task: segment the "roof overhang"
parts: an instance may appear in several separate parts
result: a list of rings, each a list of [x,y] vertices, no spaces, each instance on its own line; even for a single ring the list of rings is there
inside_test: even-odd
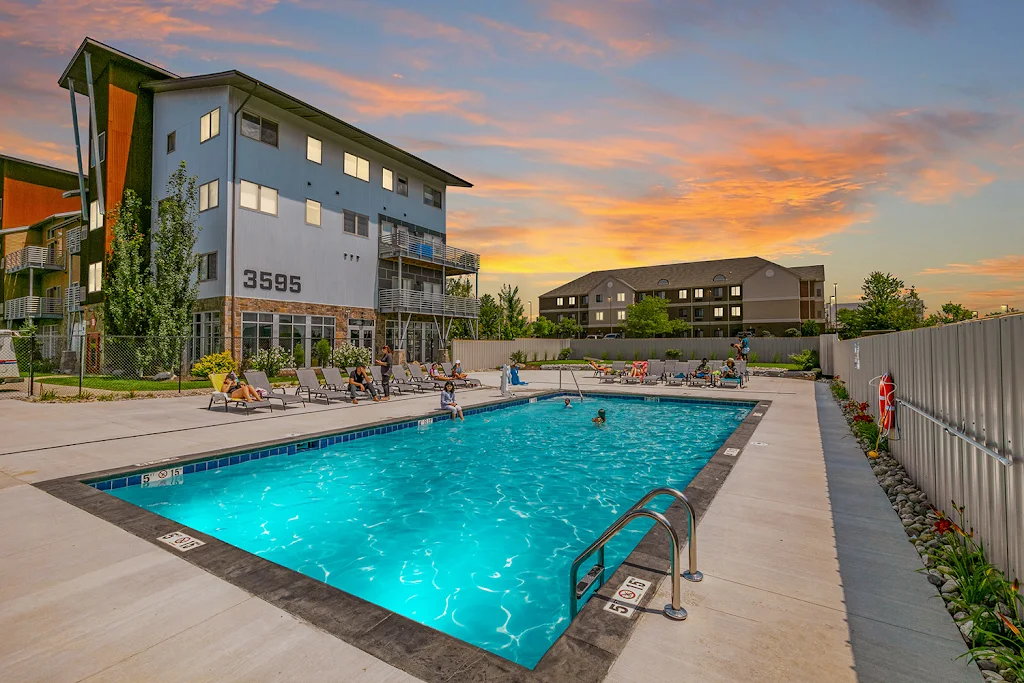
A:
[[[0,230],[0,235],[5,235],[35,230],[39,230],[53,228],[62,228],[82,221],[81,211],[71,211],[53,214],[41,220],[29,225],[14,227]]]
[[[177,79],[177,75],[150,63],[127,54],[88,37],[86,37],[61,75],[57,84],[64,89],[68,87],[67,81],[69,77],[74,80],[76,93],[87,95],[87,89],[84,53],[88,51],[90,55],[92,70],[94,77],[103,72],[110,63],[120,63],[149,74],[154,79],[162,78]]]
[[[191,77],[156,80],[141,84],[142,88],[158,93],[208,87],[231,86],[350,140],[397,161],[432,178],[442,181],[447,186],[470,188],[471,183],[315,107],[243,73],[235,70]]]

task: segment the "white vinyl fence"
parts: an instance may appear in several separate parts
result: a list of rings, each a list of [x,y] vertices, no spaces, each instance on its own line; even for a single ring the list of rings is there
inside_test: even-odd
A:
[[[892,452],[936,506],[952,514],[952,501],[965,506],[966,523],[983,539],[989,559],[1011,578],[1024,576],[1024,314],[888,334],[833,343],[835,373],[845,381],[852,398],[870,404],[872,415],[878,416],[877,389],[868,382],[888,371],[896,383],[898,438],[890,443]]]
[[[540,361],[557,359],[561,350],[569,345],[569,339],[523,338],[509,341],[475,340],[452,340],[452,360],[461,360],[463,368],[469,371],[494,369],[508,362],[513,352],[522,351],[526,353],[527,361]]]
[[[661,338],[639,339],[593,339],[571,340],[572,360],[587,357],[610,360],[628,360],[664,359],[666,350],[679,349],[684,359],[700,358],[724,359],[729,357],[735,337],[719,338]],[[756,353],[756,362],[767,363],[775,362],[788,363],[790,355],[799,353],[806,349],[819,350],[818,337],[778,338],[750,337],[751,360]]]

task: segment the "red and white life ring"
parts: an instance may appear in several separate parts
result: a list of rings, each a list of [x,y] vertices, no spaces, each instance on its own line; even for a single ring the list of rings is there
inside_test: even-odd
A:
[[[879,382],[879,390],[878,394],[879,408],[879,423],[883,432],[888,432],[894,427],[896,418],[896,408],[895,385],[893,378],[889,373],[881,375]]]

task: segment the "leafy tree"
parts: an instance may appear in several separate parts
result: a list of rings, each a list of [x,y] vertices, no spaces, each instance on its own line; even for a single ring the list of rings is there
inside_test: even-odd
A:
[[[819,336],[821,332],[821,326],[816,321],[808,319],[803,322],[800,329],[800,336]]]
[[[635,338],[650,338],[667,331],[669,327],[668,306],[666,301],[659,297],[648,296],[639,302],[627,306],[626,313],[626,319],[622,325],[628,337]]]
[[[839,310],[838,318],[842,328],[839,333],[843,339],[858,337],[866,330],[903,330],[916,328],[922,324],[924,304],[913,287],[906,288],[904,282],[892,274],[875,271],[866,278],[862,286],[861,305],[855,310]]]
[[[473,285],[469,278],[456,277],[448,279],[445,289],[447,295],[457,297],[474,298]],[[469,320],[465,319],[457,319],[452,322],[450,330],[450,339],[469,339],[473,338],[473,331]]]
[[[127,189],[122,200],[108,216],[112,224],[113,239],[103,284],[104,298],[104,323],[106,332],[110,335],[140,337],[147,335],[149,331],[151,298],[152,293],[149,269],[145,254],[145,238],[139,222],[143,202],[133,190]]]
[[[564,339],[567,338],[577,338],[584,328],[572,317],[566,317],[556,325],[557,336]]]
[[[313,351],[314,362],[316,366],[325,367],[329,364],[332,352],[331,343],[325,338],[321,338],[316,342]]]
[[[556,333],[556,327],[554,323],[544,316],[540,316],[532,322],[531,332],[534,337],[553,337]]]
[[[974,317],[973,311],[960,304],[956,304],[952,302],[948,302],[941,307],[939,311],[928,316],[924,322],[924,326],[932,326],[940,324],[946,324],[970,320]]]
[[[666,331],[667,336],[675,338],[682,337],[693,328],[687,321],[677,318],[669,321],[668,328]]]
[[[519,288],[505,283],[500,291],[498,300],[502,313],[501,336],[505,339],[512,339],[523,336],[527,331],[529,324],[524,314],[524,307],[519,295]]]
[[[194,252],[197,236],[197,193],[196,177],[187,175],[185,162],[183,161],[167,181],[166,197],[158,203],[158,228],[153,237],[153,297],[151,333],[155,335],[161,364],[169,368],[180,352],[181,338],[189,334],[193,309],[198,296],[197,271],[200,258]]]
[[[991,312],[985,315],[989,317],[1004,315],[1006,314],[1019,313],[1019,309],[1012,306],[1006,306],[1006,310],[1000,310]]]
[[[480,337],[486,339],[495,339],[499,338],[502,315],[502,309],[492,295],[485,294],[480,297],[480,316],[478,321],[480,333]]]

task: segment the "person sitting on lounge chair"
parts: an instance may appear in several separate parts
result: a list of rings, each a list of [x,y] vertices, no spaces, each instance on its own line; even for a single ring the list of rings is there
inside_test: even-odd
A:
[[[443,368],[437,363],[433,363],[430,367],[429,371],[429,375],[433,380],[443,381],[451,379],[444,372]]]
[[[456,360],[451,370],[451,374],[453,379],[465,380],[468,375],[464,371],[461,365],[461,360]]]
[[[352,399],[353,405],[358,403],[356,396],[357,391],[363,391],[369,393],[374,402],[379,402],[379,391],[369,374],[362,365],[358,365],[353,373],[349,378],[348,385],[348,390]]]
[[[707,379],[711,377],[711,371],[708,365],[708,358],[703,358],[701,362],[698,366],[694,373],[694,377],[701,379]]]
[[[263,399],[254,388],[246,384],[241,383],[236,374],[232,372],[227,375],[221,388],[221,392],[227,394],[230,398],[239,400],[259,402]]]
[[[444,385],[441,395],[441,408],[450,412],[453,421],[457,417],[465,421],[462,409],[456,402],[454,396],[455,388],[453,382],[449,381]]]
[[[737,368],[733,359],[729,357],[723,365],[721,369],[721,377],[729,379],[738,379],[740,376]]]
[[[589,360],[589,364],[596,372],[600,372],[602,374],[609,374],[613,372],[611,367],[600,364],[593,360]]]

